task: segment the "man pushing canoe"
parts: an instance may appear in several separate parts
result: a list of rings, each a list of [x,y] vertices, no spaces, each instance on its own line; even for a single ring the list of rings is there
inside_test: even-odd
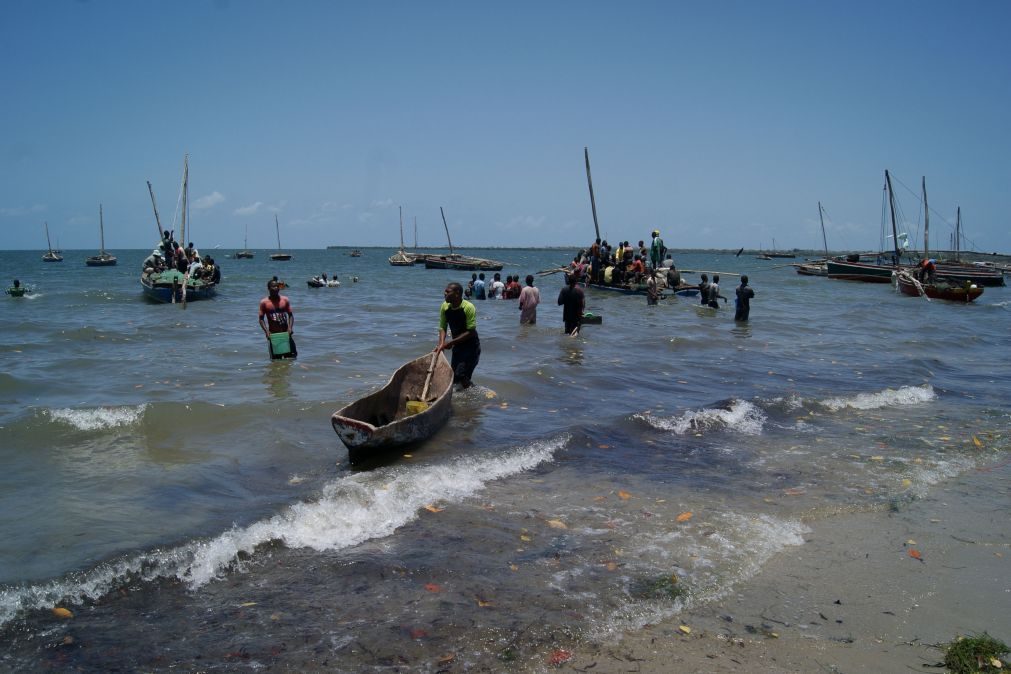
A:
[[[452,349],[451,365],[454,373],[454,383],[459,383],[464,390],[472,385],[471,377],[480,357],[480,342],[476,326],[476,308],[472,303],[463,299],[463,289],[460,283],[452,282],[446,286],[444,293],[445,301],[441,304],[439,322],[439,340],[435,353]],[[452,339],[447,341],[447,328],[452,335]]]

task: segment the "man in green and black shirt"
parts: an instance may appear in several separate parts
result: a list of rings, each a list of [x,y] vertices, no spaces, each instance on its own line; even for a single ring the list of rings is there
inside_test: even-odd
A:
[[[459,283],[451,282],[446,287],[444,292],[445,300],[440,307],[439,330],[439,342],[436,349],[437,353],[448,349],[452,350],[451,364],[454,372],[454,383],[459,383],[464,390],[472,385],[471,377],[480,357],[480,343],[476,325],[476,309],[472,303],[463,299],[463,288]],[[447,341],[447,328],[453,336]]]

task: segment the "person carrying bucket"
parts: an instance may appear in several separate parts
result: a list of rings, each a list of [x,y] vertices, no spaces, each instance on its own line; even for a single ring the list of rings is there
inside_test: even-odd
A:
[[[259,324],[265,335],[268,342],[269,353],[272,359],[288,358],[293,359],[297,357],[297,352],[293,336],[294,317],[288,297],[280,295],[279,282],[274,278],[267,282],[268,296],[262,299],[259,304]]]

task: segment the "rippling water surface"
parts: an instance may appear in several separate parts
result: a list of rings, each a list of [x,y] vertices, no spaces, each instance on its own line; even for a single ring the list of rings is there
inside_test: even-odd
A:
[[[2,301],[5,340],[0,371],[0,626],[4,668],[174,669],[322,668],[343,671],[537,666],[551,648],[616,634],[724,595],[785,546],[799,545],[811,519],[891,506],[959,473],[1006,458],[1010,420],[1007,400],[1010,290],[990,287],[972,306],[895,295],[890,287],[802,277],[773,263],[725,255],[682,254],[676,260],[686,270],[748,273],[756,292],[749,324],[734,324],[732,304],[715,312],[679,297],[648,308],[645,299],[587,290],[588,308],[604,318],[575,339],[561,335],[560,275],[537,278],[543,297],[537,326],[520,326],[515,301],[477,302],[483,354],[472,389],[454,396],[451,420],[432,440],[369,470],[353,470],[328,420],[333,410],[381,385],[398,366],[434,347],[443,286],[470,275],[388,266],[389,250],[369,249],[358,259],[343,250],[297,251],[290,263],[271,263],[263,250],[251,261],[217,256],[225,277],[218,299],[181,306],[150,304],[142,298],[136,270],[147,251],[119,251],[120,266],[88,269],[72,252],[61,265],[41,263],[38,252],[0,252],[0,273],[35,286],[34,296]],[[269,362],[255,311],[273,273],[288,281],[300,357],[294,362]],[[537,272],[571,259],[569,250],[472,251],[507,261],[503,274]],[[338,273],[342,288],[308,289],[304,280],[317,272]],[[736,278],[723,276],[723,294],[732,297]],[[54,617],[53,606],[67,607],[74,618]]]

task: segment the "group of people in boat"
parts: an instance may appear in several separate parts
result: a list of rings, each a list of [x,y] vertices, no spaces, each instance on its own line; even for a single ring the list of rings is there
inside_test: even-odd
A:
[[[188,274],[191,279],[199,279],[216,284],[221,281],[221,270],[212,257],[208,255],[201,258],[200,254],[191,241],[185,248],[175,240],[173,232],[164,230],[162,241],[143,262],[143,273],[147,275],[158,274],[164,271],[174,269],[184,274]]]

